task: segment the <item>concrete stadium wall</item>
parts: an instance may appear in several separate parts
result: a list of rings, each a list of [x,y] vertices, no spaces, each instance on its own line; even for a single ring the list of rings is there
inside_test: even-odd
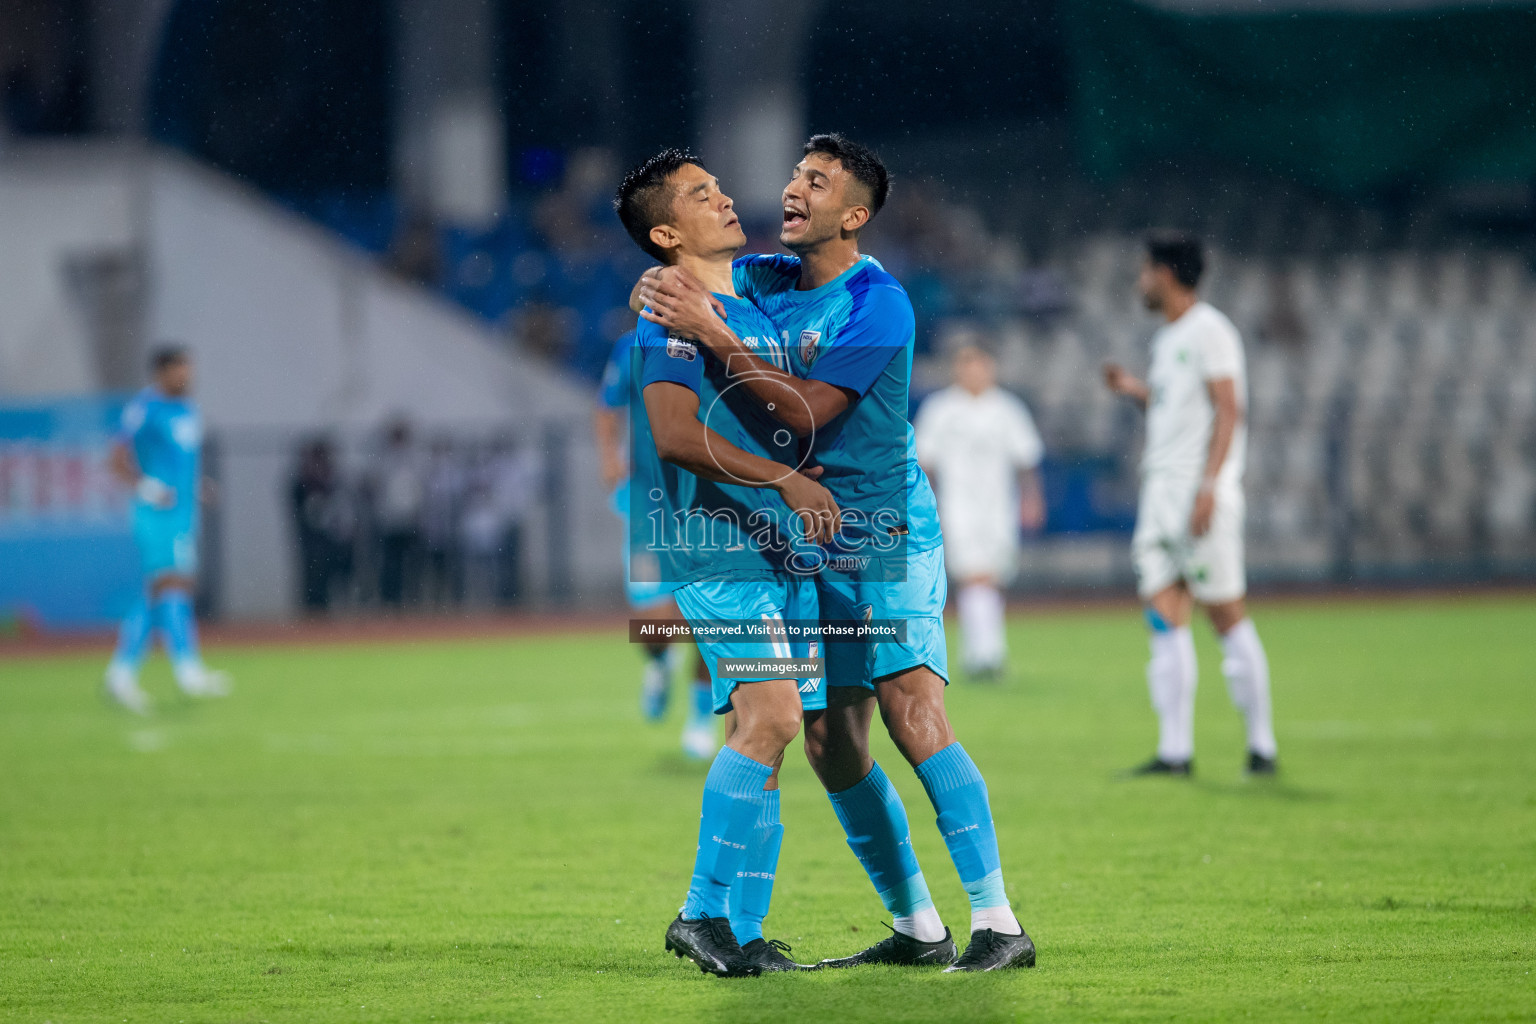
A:
[[[285,491],[298,439],[323,430],[358,435],[394,415],[407,415],[421,430],[512,431],[523,437],[567,436],[565,506],[532,523],[528,545],[535,593],[551,591],[548,532],[554,523],[574,538],[613,537],[613,543],[569,543],[567,591],[578,603],[611,603],[619,593],[618,527],[602,495],[589,433],[590,389],[538,361],[514,352],[480,323],[437,297],[386,275],[363,255],[241,185],[180,158],[140,148],[90,146],[7,152],[0,171],[0,396],[88,392],[105,388],[93,330],[62,269],[73,254],[112,250],[140,254],[143,267],[142,323],[133,332],[141,352],[151,341],[173,339],[188,344],[199,363],[198,393],[211,436],[222,439],[218,603],[233,618],[281,618],[295,611],[295,563]]]
[[[135,182],[132,168],[115,159],[82,160],[72,147],[42,146],[9,150],[0,166],[0,397],[32,397],[96,390],[99,376],[87,310],[71,289],[70,263],[105,252],[128,252],[135,238]]]

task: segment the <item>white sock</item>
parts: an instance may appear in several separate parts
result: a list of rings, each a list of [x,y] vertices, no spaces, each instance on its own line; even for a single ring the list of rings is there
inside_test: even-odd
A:
[[[1188,762],[1193,756],[1193,713],[1198,674],[1192,631],[1189,626],[1153,632],[1150,640],[1151,658],[1146,669],[1152,704],[1159,718],[1159,737],[1157,756],[1165,762],[1174,763]]]
[[[1220,638],[1224,654],[1222,666],[1233,702],[1246,719],[1248,749],[1267,758],[1276,757],[1277,745],[1273,730],[1267,656],[1251,619],[1245,618]]]
[[[963,663],[970,668],[993,668],[1002,666],[1006,655],[1006,642],[1004,604],[1001,593],[996,586],[986,583],[971,583],[962,587],[959,596],[959,609],[962,629]]]
[[[925,943],[937,942],[943,939],[946,931],[941,919],[934,907],[928,906],[911,915],[897,916],[893,918],[892,925],[896,931]]]
[[[1022,933],[1023,929],[1009,906],[1000,906],[987,908],[973,909],[971,919],[971,933],[991,929],[997,933],[1015,935]]]

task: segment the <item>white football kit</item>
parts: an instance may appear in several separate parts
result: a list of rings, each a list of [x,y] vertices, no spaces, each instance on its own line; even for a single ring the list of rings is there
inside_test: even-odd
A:
[[[1015,395],[995,387],[977,396],[955,384],[933,394],[922,405],[913,423],[918,462],[937,471],[938,503],[947,571],[959,580],[985,575],[1006,584],[1016,570],[1020,527],[1017,473],[1037,467],[1043,455],[1043,444],[1027,407]]]
[[[1179,319],[1160,328],[1153,339],[1141,488],[1132,551],[1140,597],[1147,599],[1182,579],[1197,600],[1207,605],[1228,602],[1244,596],[1246,589],[1243,537],[1245,509],[1242,481],[1245,466],[1246,426],[1240,419],[1215,484],[1215,508],[1209,530],[1199,538],[1190,535],[1190,518],[1208,454],[1214,411],[1207,389],[1210,380],[1233,379],[1240,409],[1246,410],[1246,370],[1240,335],[1228,317],[1205,302],[1197,302]]]

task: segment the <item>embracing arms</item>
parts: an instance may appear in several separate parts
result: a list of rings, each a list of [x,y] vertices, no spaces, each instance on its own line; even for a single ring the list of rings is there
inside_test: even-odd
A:
[[[801,516],[808,540],[828,543],[840,528],[840,512],[830,493],[813,479],[821,473],[819,467],[800,472],[775,461],[742,451],[699,419],[699,396],[688,387],[667,381],[658,381],[645,386],[642,395],[657,451],[662,459],[709,481],[776,490],[791,509]]]
[[[639,303],[641,316],[682,336],[698,340],[719,358],[732,378],[741,380],[758,401],[797,436],[807,436],[842,413],[858,396],[851,391],[823,381],[800,379],[755,355],[728,326],[716,310],[716,300],[695,278],[675,268],[656,268],[643,276],[632,294],[632,305]]]

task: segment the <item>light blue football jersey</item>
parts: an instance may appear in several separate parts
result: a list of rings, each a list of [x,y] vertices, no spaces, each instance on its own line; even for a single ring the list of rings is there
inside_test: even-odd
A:
[[[196,519],[203,429],[200,414],[195,404],[188,400],[168,396],[151,387],[141,391],[124,407],[119,438],[131,448],[141,474],[158,480],[174,490],[174,504],[170,510],[180,520],[190,521]]]
[[[861,396],[846,411],[817,430],[811,441],[808,462],[825,468],[821,479],[843,511],[845,525],[833,550],[831,569],[838,569],[839,554],[872,555],[878,559],[930,550],[942,546],[935,496],[916,458],[913,430],[907,418],[916,323],[910,300],[901,285],[874,260],[866,255],[836,279],[814,290],[798,291],[799,258],[786,255],[748,255],[733,262],[733,287],[773,319],[794,375],[843,387]],[[856,575],[861,562],[855,558],[851,566]]]
[[[642,399],[631,404],[631,504],[629,523],[633,573],[652,560],[658,564],[664,582],[683,584],[705,580],[765,580],[787,571],[792,557],[805,546],[799,521],[774,489],[708,481],[659,458]],[[633,349],[633,372],[638,396],[651,384],[667,380],[689,388],[699,396],[699,417],[708,427],[742,450],[780,463],[791,473],[800,462],[798,440],[755,401],[746,387],[728,380],[722,362],[694,343],[670,335],[660,326],[641,320]],[[771,320],[743,298],[720,295],[731,330],[765,360],[785,370],[788,364]]]
[[[623,408],[630,403],[633,378],[632,371],[633,364],[632,351],[637,332],[631,329],[616,340],[604,369],[598,396],[599,404],[608,410]]]

